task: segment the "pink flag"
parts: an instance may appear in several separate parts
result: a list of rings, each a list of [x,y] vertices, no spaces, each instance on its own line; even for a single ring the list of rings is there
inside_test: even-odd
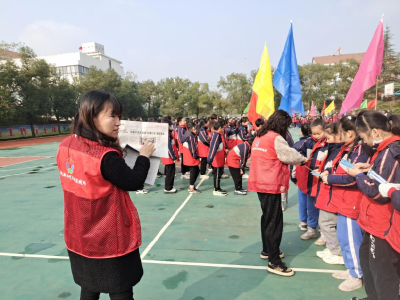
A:
[[[383,18],[382,18],[376,30],[371,42],[363,59],[346,97],[342,104],[340,112],[340,116],[356,108],[360,107],[364,96],[364,92],[376,83],[376,76],[381,75],[381,70],[384,50],[383,31]]]
[[[316,115],[315,110],[315,106],[313,102],[312,103],[310,113],[311,116],[315,116]]]

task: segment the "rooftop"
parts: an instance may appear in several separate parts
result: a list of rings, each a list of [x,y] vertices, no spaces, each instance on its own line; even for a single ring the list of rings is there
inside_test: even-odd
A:
[[[349,53],[351,54],[347,54],[331,55],[325,56],[313,57],[312,62],[314,64],[324,64],[322,65],[329,64],[335,64],[340,62],[341,61],[345,61],[349,59],[354,59],[358,61],[359,62],[361,62],[365,54],[366,53]]]

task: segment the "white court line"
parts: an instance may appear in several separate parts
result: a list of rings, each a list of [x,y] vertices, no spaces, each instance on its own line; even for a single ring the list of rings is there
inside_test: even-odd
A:
[[[142,261],[143,263],[154,264],[170,265],[189,266],[211,267],[218,268],[224,268],[245,269],[262,270],[266,270],[266,266],[239,265],[204,263],[187,262],[169,261],[144,260],[143,260]],[[5,253],[0,253],[0,256],[15,257],[37,258],[50,259],[54,259],[67,260],[70,258],[67,256],[59,256],[43,255],[27,254]],[[300,272],[326,273],[333,273],[339,270],[316,269],[298,268],[291,268],[295,271]]]
[[[0,167],[0,172],[11,171],[26,169],[32,168],[34,169],[39,167],[46,166],[54,164],[55,163],[49,163],[51,164],[47,164],[35,166],[26,167],[22,168],[10,169],[3,169],[1,168],[5,168],[8,166]],[[14,165],[13,163],[12,165],[8,165],[10,166]],[[30,161],[25,161],[28,162]]]
[[[183,208],[193,195],[194,194],[189,194],[189,195],[182,204],[176,211],[172,217],[170,219],[164,226],[153,240],[146,248],[142,253],[141,256],[142,261],[143,259],[154,245],[159,239],[161,236],[166,230],[170,225],[178,214]],[[202,179],[196,187],[197,189],[202,184],[205,179]],[[210,173],[210,171],[208,171],[207,175],[211,174]]]
[[[15,176],[27,174],[32,173],[39,173],[39,171],[32,171],[28,172],[22,173],[7,175],[3,176],[0,176],[0,178],[5,178]],[[41,169],[39,169],[40,171],[45,170],[51,169],[58,168],[58,166],[54,166],[54,167],[45,168]]]

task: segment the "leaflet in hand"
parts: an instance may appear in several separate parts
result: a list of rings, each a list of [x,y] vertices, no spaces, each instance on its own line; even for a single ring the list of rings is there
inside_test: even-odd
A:
[[[342,168],[347,172],[348,172],[348,168],[349,169],[355,166],[355,165],[344,159],[341,159],[340,163],[339,163]]]
[[[384,179],[374,171],[371,169],[370,169],[367,174],[371,179],[373,179],[377,181],[381,184],[385,184],[388,182]]]
[[[310,167],[304,166],[308,169],[309,169],[311,174],[315,176],[322,177],[323,177],[323,175],[315,172],[309,168]]]
[[[147,177],[145,181],[145,184],[150,185],[154,185],[155,180],[159,169],[160,159],[155,157],[151,157],[149,158],[150,162],[150,166]],[[126,164],[131,168],[133,168],[139,155],[139,152],[128,145],[125,148],[126,153],[125,160]]]

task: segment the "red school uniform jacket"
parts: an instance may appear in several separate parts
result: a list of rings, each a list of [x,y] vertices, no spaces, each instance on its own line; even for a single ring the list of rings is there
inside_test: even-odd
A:
[[[182,137],[182,148],[183,160],[186,166],[196,166],[200,164],[199,156],[197,152],[197,141],[196,134],[188,130],[185,133]]]
[[[178,150],[175,142],[173,130],[169,130],[169,132],[168,139],[169,137],[168,144],[168,151],[169,157],[167,158],[161,158],[163,165],[167,165],[174,164],[174,160],[175,161],[179,160]]]
[[[211,142],[210,146],[210,150],[207,158],[207,162],[213,166],[215,168],[219,167],[223,167],[225,164],[225,156],[226,144],[224,140],[224,136],[223,133],[220,133],[216,131],[214,131]]]

